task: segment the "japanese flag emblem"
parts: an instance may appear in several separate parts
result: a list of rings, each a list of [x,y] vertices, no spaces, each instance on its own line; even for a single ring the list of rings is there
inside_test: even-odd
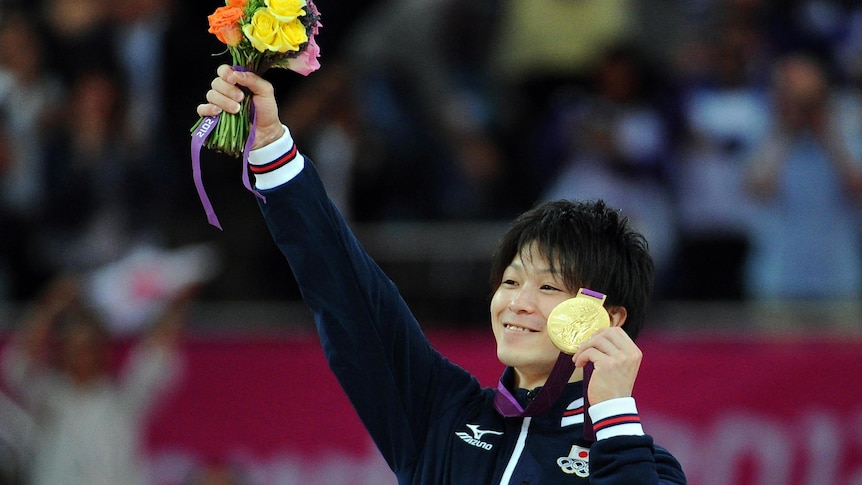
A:
[[[580,477],[585,478],[589,476],[589,448],[582,447],[577,445],[572,445],[571,449],[568,456],[560,457],[556,460],[558,465],[565,474],[574,474]]]

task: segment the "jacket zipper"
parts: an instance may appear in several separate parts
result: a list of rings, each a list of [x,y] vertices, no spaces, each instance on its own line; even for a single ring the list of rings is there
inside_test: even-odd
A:
[[[501,485],[508,485],[511,479],[520,457],[523,452],[532,417],[525,417],[522,422],[517,441],[514,449],[501,479]]]

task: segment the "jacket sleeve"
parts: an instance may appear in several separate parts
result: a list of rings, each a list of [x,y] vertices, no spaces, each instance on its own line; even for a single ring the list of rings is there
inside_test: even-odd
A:
[[[287,259],[298,284],[303,300],[312,312],[328,362],[372,438],[392,469],[396,471],[412,465],[423,444],[427,430],[445,403],[457,402],[456,393],[478,392],[479,383],[466,372],[445,359],[431,347],[394,284],[364,250],[326,194],[312,162],[300,159],[304,166],[291,180],[274,187],[260,190],[265,199],[260,206],[274,241]]]
[[[590,484],[595,485],[609,485],[623,483],[634,485],[675,484],[686,484],[686,479],[680,464],[668,451],[654,445],[652,437],[644,434],[635,400],[631,396],[604,401],[590,407],[589,412],[598,439],[591,448],[590,457]]]
[[[652,437],[648,435],[640,436],[620,436],[598,441],[593,444],[590,453],[590,485],[613,485],[622,483],[634,485],[640,484],[685,485],[687,481],[680,464],[669,452],[662,448],[654,445]]]

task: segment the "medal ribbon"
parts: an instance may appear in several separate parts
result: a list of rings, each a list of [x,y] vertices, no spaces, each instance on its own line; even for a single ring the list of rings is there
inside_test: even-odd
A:
[[[561,352],[546,382],[534,400],[524,409],[500,379],[494,399],[494,407],[502,415],[506,417],[529,417],[542,415],[557,401],[575,368],[571,355]],[[594,367],[592,362],[588,362],[584,368],[583,386],[584,408],[584,439],[593,442],[597,439],[589,413],[588,384]]]
[[[588,389],[589,383],[594,367],[593,362],[587,362],[584,367],[583,372],[583,387],[584,409],[584,420],[583,435],[586,440],[592,442],[596,441],[596,436],[592,421],[589,412],[590,402],[589,404]]]
[[[535,399],[524,409],[500,379],[494,401],[495,409],[502,415],[506,417],[515,417],[538,416],[544,414],[557,400],[568,382],[575,367],[572,356],[561,352],[545,384],[539,391]]]

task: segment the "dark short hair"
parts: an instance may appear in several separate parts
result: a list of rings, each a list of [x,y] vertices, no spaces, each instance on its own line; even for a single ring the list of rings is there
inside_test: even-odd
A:
[[[491,288],[495,291],[501,283],[503,273],[517,255],[526,256],[526,252],[534,242],[538,252],[546,258],[553,272],[559,275],[571,293],[584,287],[606,294],[605,307],[621,306],[626,308],[627,318],[623,328],[632,339],[636,338],[644,321],[647,307],[652,296],[654,281],[654,267],[645,238],[630,227],[629,220],[617,210],[606,205],[603,200],[589,201],[558,200],[542,203],[516,218],[499,243],[491,263]]]

